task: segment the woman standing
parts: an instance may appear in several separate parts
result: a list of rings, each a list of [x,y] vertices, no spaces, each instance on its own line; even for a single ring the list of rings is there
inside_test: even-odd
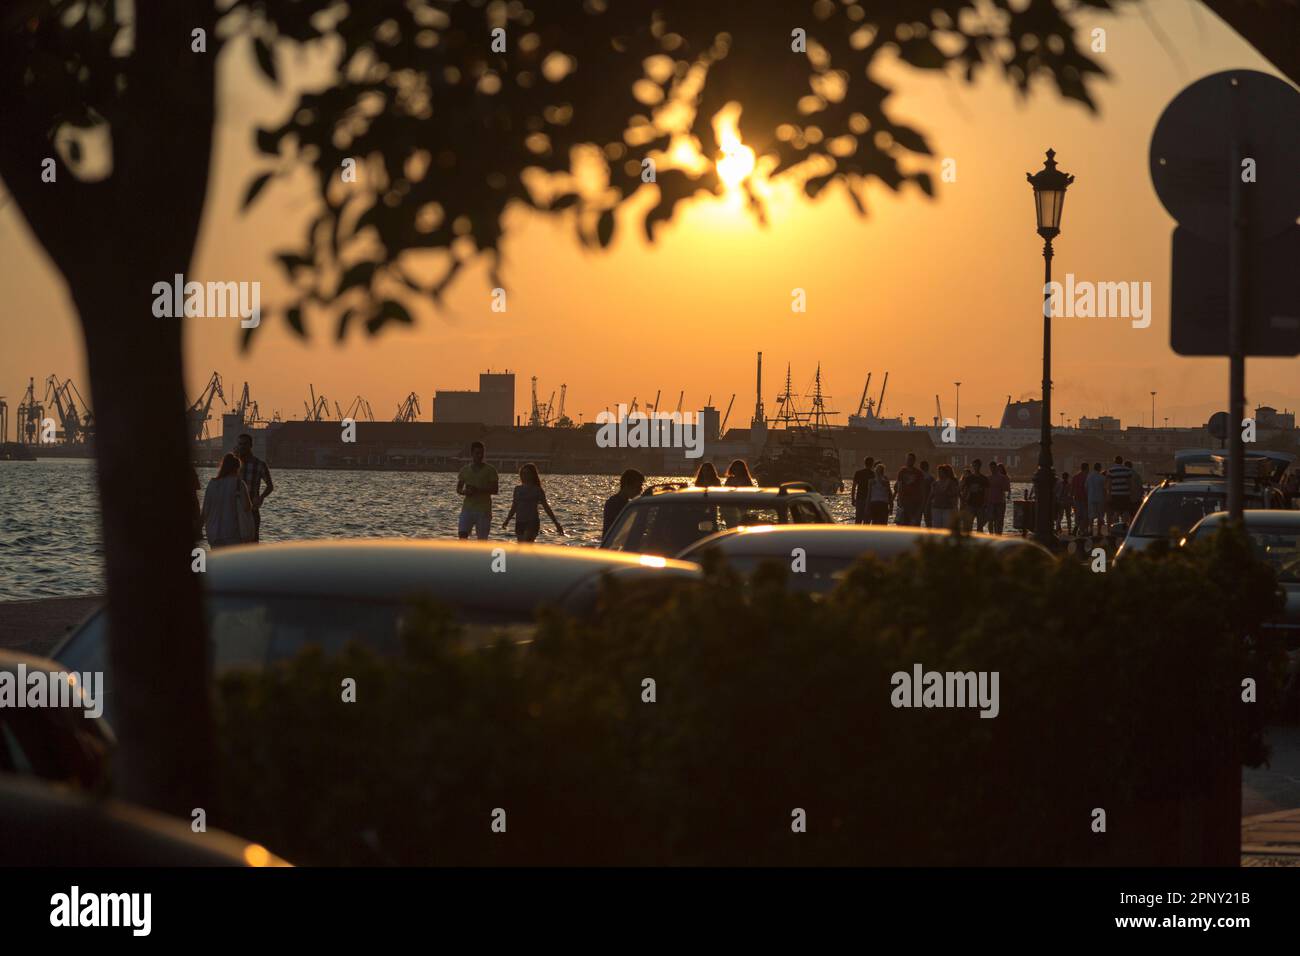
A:
[[[931,503],[934,528],[949,530],[953,527],[959,501],[959,483],[951,465],[941,463],[937,470],[937,476],[931,491]]]
[[[519,542],[534,542],[540,531],[540,517],[538,511],[539,506],[543,509],[554,524],[557,534],[563,536],[564,532],[560,523],[556,518],[548,502],[535,464],[530,462],[523,465],[519,472],[520,484],[515,487],[511,507],[502,524],[503,530],[512,518],[516,518],[516,537]]]
[[[755,484],[746,463],[743,459],[735,459],[729,466],[724,486],[731,487],[751,487]]]
[[[869,483],[868,496],[869,524],[887,525],[894,499],[894,490],[886,476],[884,463],[878,463],[875,468],[875,474]]]
[[[217,476],[210,480],[205,490],[201,512],[202,522],[209,545],[212,549],[253,541],[253,522],[251,502],[246,484],[239,477],[240,461],[234,454],[228,454],[222,459]]]
[[[704,462],[698,469],[691,484],[696,487],[716,487],[722,485],[722,481],[715,467],[712,462]]]

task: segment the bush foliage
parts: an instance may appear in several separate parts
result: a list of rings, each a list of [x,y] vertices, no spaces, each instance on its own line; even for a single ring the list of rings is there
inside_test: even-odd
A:
[[[436,608],[422,608],[406,632],[407,656],[384,660],[356,647],[330,660],[313,651],[268,672],[227,677],[218,694],[229,827],[302,864],[1130,864],[1231,862],[1236,847],[1238,763],[1262,761],[1262,704],[1242,703],[1242,680],[1254,676],[1267,702],[1282,670],[1282,651],[1260,640],[1260,623],[1282,606],[1275,579],[1242,539],[1226,533],[1196,547],[1150,558],[1137,554],[1103,575],[1076,563],[997,553],[955,538],[890,563],[861,560],[824,601],[786,592],[774,565],[744,580],[722,565],[708,566],[703,583],[645,591],[607,586],[594,616],[580,620],[544,613],[533,644],[463,652],[454,620]],[[918,663],[928,671],[998,671],[1001,713],[983,720],[976,709],[894,709],[890,675]],[[344,677],[357,681],[357,703],[339,701]],[[489,828],[494,808],[506,810],[506,833]],[[794,808],[806,811],[807,831],[792,832]],[[645,678],[655,680],[656,701],[643,702]],[[1094,832],[1096,808],[1106,811],[1106,832]]]

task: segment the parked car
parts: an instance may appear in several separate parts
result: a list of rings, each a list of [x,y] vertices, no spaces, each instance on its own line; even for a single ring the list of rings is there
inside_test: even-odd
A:
[[[939,541],[951,537],[951,531],[918,527],[798,524],[778,526],[753,526],[719,532],[699,540],[679,553],[679,559],[699,562],[710,552],[720,553],[733,568],[745,574],[751,573],[764,561],[777,561],[790,569],[795,548],[803,550],[804,571],[787,575],[788,586],[799,591],[821,594],[832,590],[850,566],[861,557],[871,555],[886,561],[914,551],[922,541]],[[1046,548],[1025,538],[976,533],[966,537],[974,545],[993,548],[1001,552],[1031,552],[1051,561],[1051,554]]]
[[[1289,649],[1300,650],[1300,510],[1243,510],[1244,528],[1258,554],[1272,566],[1286,595],[1286,607],[1281,619],[1268,625],[1285,633]],[[1206,516],[1192,528],[1181,543],[1186,544],[1212,534],[1230,521],[1227,511],[1220,511]]]
[[[1224,454],[1204,449],[1191,449],[1178,451],[1175,456],[1177,473],[1166,478],[1148,494],[1129,525],[1118,524],[1111,529],[1114,536],[1123,539],[1115,555],[1118,562],[1128,553],[1146,549],[1159,540],[1175,543],[1206,515],[1226,509],[1227,497]],[[1275,488],[1287,468],[1294,463],[1296,456],[1285,452],[1253,451],[1246,458],[1247,481],[1242,504],[1249,509],[1270,509],[1284,507],[1285,501]]]
[[[718,531],[753,525],[812,524],[833,523],[833,518],[822,496],[808,483],[793,482],[777,487],[718,487],[654,486],[628,504],[602,539],[603,549],[673,556],[698,540]]]
[[[33,675],[40,674],[46,688],[43,706],[0,706],[0,773],[27,775],[97,793],[109,790],[111,756],[117,745],[113,732],[104,717],[85,716],[89,701],[79,675],[52,660],[12,651],[0,651],[0,674],[8,675],[17,693],[26,693]],[[52,706],[66,701],[70,706]]]
[[[1282,638],[1288,655],[1288,671],[1283,693],[1284,707],[1291,718],[1300,717],[1300,510],[1243,510],[1243,525],[1257,554],[1272,566],[1285,593],[1286,604],[1280,617],[1265,624],[1266,628]],[[1207,516],[1197,523],[1180,543],[1184,546],[1193,541],[1212,534],[1231,520],[1228,512],[1220,511]]]
[[[310,644],[335,654],[353,640],[387,655],[400,651],[400,629],[416,601],[427,598],[449,607],[473,643],[486,644],[502,636],[518,641],[531,639],[537,610],[548,604],[578,615],[592,608],[602,579],[610,574],[626,580],[696,578],[701,570],[695,565],[655,556],[503,541],[466,542],[385,539],[316,541],[242,546],[211,552],[204,577],[212,670],[217,676],[238,668],[260,668],[291,657]],[[106,672],[105,715],[112,716],[114,696],[107,658],[107,613],[102,608],[79,626],[51,655],[70,670]]]
[[[195,833],[188,821],[166,816],[133,805],[76,792],[29,778],[0,775],[0,857],[0,866],[47,867],[188,866],[283,867],[290,865],[261,846],[216,829]]]

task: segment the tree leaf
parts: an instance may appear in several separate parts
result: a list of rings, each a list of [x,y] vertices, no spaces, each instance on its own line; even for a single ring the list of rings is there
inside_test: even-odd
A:
[[[275,63],[274,51],[268,43],[261,37],[255,37],[253,41],[253,48],[257,64],[261,70],[273,84],[278,84],[278,78]]]
[[[597,238],[602,248],[608,248],[612,240],[615,229],[615,217],[612,209],[607,209],[600,216],[597,226]]]
[[[380,331],[384,325],[390,322],[396,322],[406,325],[412,324],[413,320],[408,310],[401,304],[393,300],[386,300],[381,304],[378,314],[367,320],[367,331],[373,335]]]
[[[258,195],[274,175],[272,171],[260,175],[253,180],[248,189],[241,205],[241,211],[247,210]]]

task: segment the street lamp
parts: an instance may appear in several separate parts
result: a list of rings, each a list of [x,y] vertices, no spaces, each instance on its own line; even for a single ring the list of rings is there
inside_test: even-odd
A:
[[[960,381],[954,382],[956,389],[956,408],[954,426],[955,428],[959,428],[960,424]]]
[[[1074,176],[1066,174],[1057,169],[1054,150],[1048,148],[1043,168],[1035,174],[1025,174],[1033,189],[1038,234],[1044,241],[1045,276],[1043,314],[1043,361],[1042,406],[1040,417],[1040,449],[1037,469],[1033,481],[1036,491],[1035,538],[1050,549],[1057,545],[1052,522],[1054,485],[1055,481],[1051,448],[1051,307],[1051,265],[1053,254],[1052,241],[1059,233],[1066,188],[1074,182]]]
[[[1157,392],[1154,390],[1150,392],[1152,400],[1152,428],[1155,429],[1155,401]]]

